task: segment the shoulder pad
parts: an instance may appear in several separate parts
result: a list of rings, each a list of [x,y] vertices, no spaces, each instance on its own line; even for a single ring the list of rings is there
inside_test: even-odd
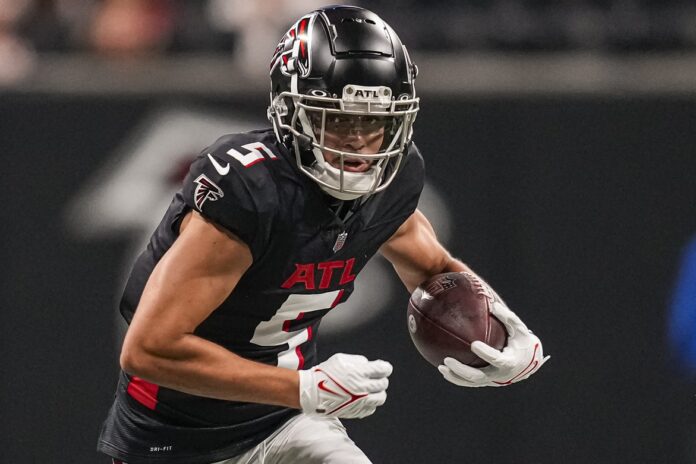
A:
[[[423,159],[415,145],[411,144],[393,181],[384,191],[379,193],[376,199],[379,205],[380,213],[372,219],[369,225],[370,228],[384,225],[388,223],[397,228],[402,223],[415,211],[425,182],[425,172]]]
[[[277,188],[274,179],[264,164],[278,159],[278,155],[273,151],[276,147],[270,148],[256,133],[225,135],[201,153],[192,164],[183,184],[182,193],[185,202],[192,208],[211,220],[229,230],[248,244],[254,256],[259,252],[270,229],[270,224],[278,204]]]
[[[400,171],[397,175],[395,181],[402,185],[411,185],[411,189],[417,190],[419,195],[423,187],[425,180],[425,167],[423,158],[415,143],[411,143],[405,156]]]
[[[420,151],[414,142],[412,142],[409,146],[406,155],[407,161],[410,159],[414,158],[418,160],[420,165],[423,166],[424,162]]]
[[[281,158],[275,137],[272,132],[266,131],[260,131],[237,134],[225,135],[201,153],[201,157],[205,157],[211,168],[223,184],[234,180],[237,182],[241,181],[251,196],[257,208],[263,211],[273,208],[277,202],[277,190],[275,182],[270,173],[270,164],[276,162]]]
[[[213,144],[204,150],[203,154],[209,153],[220,158],[236,162],[236,168],[250,168],[267,162],[276,160],[280,158],[279,150],[276,139],[273,133],[268,131],[258,131],[243,133],[226,135],[220,138]]]

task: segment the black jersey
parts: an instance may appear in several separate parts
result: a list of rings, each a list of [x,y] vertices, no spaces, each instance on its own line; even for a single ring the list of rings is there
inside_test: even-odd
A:
[[[177,193],[146,249],[135,263],[121,301],[121,314],[130,322],[146,283],[155,265],[177,238],[180,222],[190,210],[194,210],[232,232],[249,246],[254,262],[226,300],[196,329],[195,334],[248,359],[294,369],[305,369],[316,364],[316,343],[320,318],[350,296],[356,276],[378,249],[415,210],[424,180],[423,161],[416,147],[412,145],[393,183],[384,191],[369,197],[344,222],[330,207],[330,199],[314,182],[299,171],[293,154],[277,141],[272,129],[225,136],[203,152],[192,164],[181,191]],[[191,395],[156,385],[122,372],[115,400],[101,433],[98,449],[127,463],[157,462],[197,464],[226,459],[255,446],[299,411],[277,406],[219,400]]]

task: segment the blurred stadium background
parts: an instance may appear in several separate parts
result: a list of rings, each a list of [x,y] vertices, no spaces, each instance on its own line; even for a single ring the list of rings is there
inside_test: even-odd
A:
[[[411,346],[405,323],[406,294],[381,260],[376,260],[358,296],[323,326],[322,359],[339,350],[388,359],[396,365],[388,403],[370,420],[347,422],[352,437],[377,462],[451,462],[511,464],[582,463],[696,463],[696,291],[692,291],[696,256],[687,246],[696,230],[696,3],[676,0],[381,0],[356,3],[376,11],[396,29],[421,70],[417,85],[423,103],[415,134],[428,165],[428,189],[423,204],[452,251],[488,278],[543,340],[552,359],[533,380],[507,389],[463,391],[445,383]],[[116,379],[120,332],[115,309],[128,264],[158,220],[192,157],[220,134],[265,125],[268,61],[279,38],[300,14],[324,3],[313,0],[0,0],[0,148],[4,165],[0,175],[6,199],[2,215],[0,343],[2,354],[0,461],[10,463],[108,463],[94,451],[99,426],[111,402]]]

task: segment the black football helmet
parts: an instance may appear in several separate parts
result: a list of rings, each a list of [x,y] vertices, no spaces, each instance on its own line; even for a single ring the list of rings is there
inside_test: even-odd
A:
[[[293,146],[300,170],[315,181],[330,195],[343,200],[353,199],[385,189],[393,181],[412,136],[412,128],[419,106],[414,84],[418,69],[412,62],[405,47],[390,26],[370,10],[352,6],[329,6],[314,11],[298,20],[285,35],[277,46],[270,66],[271,88],[268,115],[279,141]],[[345,138],[358,133],[372,135],[379,148],[368,152],[349,144],[331,144],[327,139]],[[325,160],[325,154],[332,159],[334,166]]]

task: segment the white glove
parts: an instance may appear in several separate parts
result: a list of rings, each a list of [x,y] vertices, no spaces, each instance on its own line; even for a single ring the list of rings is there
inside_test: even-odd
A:
[[[500,351],[480,341],[474,341],[471,345],[471,351],[491,365],[480,369],[468,366],[450,357],[444,359],[444,365],[440,365],[438,369],[445,379],[456,385],[470,387],[495,386],[505,386],[518,382],[527,378],[539,369],[551,356],[544,357],[541,342],[511,310],[494,293],[495,299],[491,305],[491,313],[503,323],[508,333],[507,345]]]
[[[392,373],[393,368],[391,364],[382,360],[369,361],[364,356],[339,353],[334,355],[322,363],[310,369],[299,371],[301,409],[307,414],[333,416],[341,418],[362,418],[373,414],[378,406],[382,405],[386,400],[386,392],[389,382],[387,377]]]

